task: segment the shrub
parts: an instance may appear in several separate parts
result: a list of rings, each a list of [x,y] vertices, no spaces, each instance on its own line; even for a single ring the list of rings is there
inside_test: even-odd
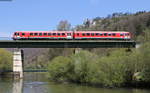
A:
[[[69,65],[71,61],[70,60],[68,57],[67,57],[60,56],[56,57],[49,63],[48,68],[50,78],[57,81],[62,81],[66,79]]]
[[[8,70],[12,69],[12,54],[4,49],[0,49],[0,70]]]
[[[69,74],[72,74],[72,77],[69,78],[72,79],[74,81],[80,82],[81,83],[85,83],[89,82],[90,84],[91,79],[91,75],[92,77],[94,73],[92,72],[95,72],[95,67],[96,69],[95,65],[96,59],[97,61],[97,57],[96,55],[91,53],[87,51],[80,51],[80,52],[71,56],[73,69],[73,72]]]
[[[110,53],[110,54],[99,58],[98,56],[93,53],[86,51],[81,51],[68,57],[66,57],[60,56],[53,59],[52,62],[50,62],[48,67],[50,76],[51,79],[56,80],[67,81],[65,80],[70,81],[78,83],[90,84],[95,85],[99,85],[109,87],[119,87],[127,83],[129,84],[131,83],[143,81],[146,82],[150,82],[150,43],[146,43],[137,49],[132,49],[132,51],[128,52],[127,53],[125,49],[118,49],[111,52]]]

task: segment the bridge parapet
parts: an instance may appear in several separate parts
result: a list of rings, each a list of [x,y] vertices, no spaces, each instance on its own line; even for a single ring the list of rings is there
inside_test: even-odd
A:
[[[16,41],[10,40],[1,40],[0,43],[0,48],[135,48],[136,44],[136,42],[134,41],[125,41],[109,40],[20,40]]]

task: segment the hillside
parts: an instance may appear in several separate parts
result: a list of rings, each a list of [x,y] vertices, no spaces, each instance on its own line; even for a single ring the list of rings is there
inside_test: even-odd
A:
[[[136,13],[135,14],[127,13],[114,13],[111,15],[106,16],[108,17],[97,17],[90,20],[88,19],[84,21],[86,22],[82,22],[84,23],[75,27],[76,30],[100,30],[109,31],[107,30],[114,31],[128,31],[132,33],[134,39],[138,36],[142,34],[143,34],[143,30],[147,29],[145,28],[150,28],[150,12],[142,11]]]

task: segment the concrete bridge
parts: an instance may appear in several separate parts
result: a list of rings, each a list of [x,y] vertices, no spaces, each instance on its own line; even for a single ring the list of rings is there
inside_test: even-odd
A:
[[[134,42],[136,41],[127,41],[119,40],[121,41],[113,40],[20,40],[16,41],[10,40],[0,40],[0,48],[135,48],[136,43]]]
[[[136,42],[134,41],[125,41],[109,40],[20,40],[16,41],[10,40],[0,40],[0,48],[16,48],[14,49],[13,60],[13,68],[14,76],[18,78],[23,78],[23,60],[24,62],[23,54],[24,56],[23,50],[19,49],[22,48],[135,48],[136,46]]]

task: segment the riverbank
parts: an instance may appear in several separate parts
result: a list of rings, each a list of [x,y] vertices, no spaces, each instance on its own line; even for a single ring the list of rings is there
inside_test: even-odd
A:
[[[13,78],[13,72],[1,72],[0,75],[1,78]]]
[[[66,81],[60,80],[62,81],[51,80],[50,78],[49,82],[53,82],[57,84],[75,84],[81,86],[85,86],[97,88],[104,88],[111,89],[122,88],[133,89],[131,88],[144,89],[150,89],[150,82],[137,82],[137,81],[130,83],[132,82],[128,83],[124,83],[124,85],[118,86],[105,86],[101,84],[95,84],[87,83],[83,83],[71,81]]]

